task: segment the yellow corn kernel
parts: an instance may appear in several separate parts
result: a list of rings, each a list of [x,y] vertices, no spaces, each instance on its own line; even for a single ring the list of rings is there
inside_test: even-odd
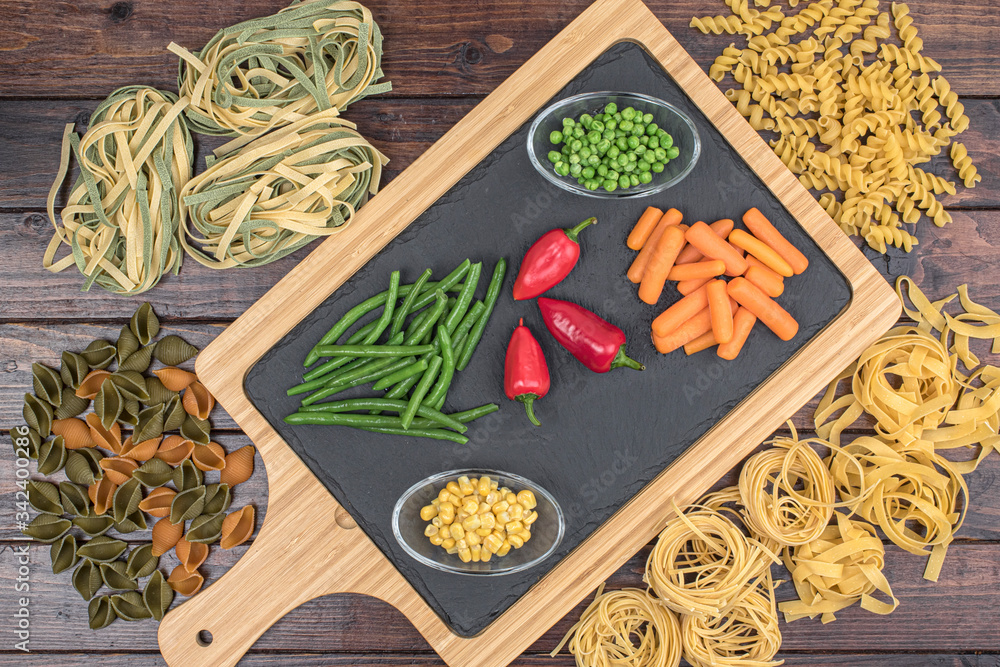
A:
[[[506,495],[511,492],[511,489],[510,489],[506,487],[502,487],[498,490],[501,496],[501,497],[505,499]]]
[[[448,537],[444,539],[444,540],[440,546],[444,547],[446,549],[450,549],[454,547],[457,541],[453,538]]]
[[[439,528],[443,526],[444,524],[440,517],[439,516],[435,516],[430,522],[432,526],[433,525]]]
[[[501,500],[492,506],[492,511],[496,514],[507,511],[511,504],[505,500]]]
[[[531,534],[530,530],[525,529],[518,533],[518,535],[524,542],[528,542],[531,538]]]
[[[496,528],[498,529],[495,529],[493,534],[498,535],[501,540],[505,540],[507,536],[506,531],[501,528]]]
[[[491,559],[493,554],[485,549],[482,549],[480,558],[481,562],[489,562]]]
[[[486,503],[491,507],[502,499],[499,493],[495,491],[490,491],[484,498],[485,503]]]
[[[456,541],[455,547],[459,549],[459,550],[468,548],[469,547],[468,542],[464,539],[460,539]]]
[[[472,494],[475,490],[468,476],[463,476],[458,477],[457,483],[463,495],[468,495]]]
[[[501,511],[495,515],[498,524],[504,525],[512,521],[509,512],[505,511]]]
[[[481,558],[481,546],[475,545],[470,547],[470,550],[472,558],[472,562],[480,562]]]
[[[495,553],[500,549],[503,544],[503,539],[495,533],[486,537],[482,544],[485,550],[491,553]]]
[[[492,529],[486,528],[477,528],[474,532],[481,537],[484,538],[492,534]]]
[[[480,516],[475,514],[468,517],[462,522],[462,526],[466,532],[473,531],[481,527],[482,524]]]
[[[466,548],[458,551],[458,555],[462,562],[467,563],[472,560],[472,554],[470,549]]]
[[[481,544],[482,539],[475,531],[471,531],[466,533],[465,538],[470,547]]]
[[[498,481],[494,480],[491,480],[490,487],[493,490],[497,490],[499,485]]]
[[[474,498],[468,498],[463,501],[462,511],[468,515],[474,515],[478,513],[479,509],[479,505],[478,501]]]
[[[508,512],[513,520],[518,521],[522,519],[524,515],[524,510],[523,506],[516,502],[511,504]]]
[[[512,521],[505,524],[505,529],[508,534],[515,534],[520,532],[525,529],[521,521]],[[454,528],[453,526],[452,532],[454,532]]]
[[[509,535],[507,540],[511,546],[517,549],[521,548],[524,543],[523,539],[519,535],[513,534],[515,535]]]
[[[445,540],[439,535],[435,535],[430,537],[429,541],[436,546],[441,546]]]
[[[455,516],[455,523],[460,523],[466,519],[470,515],[460,509]]]
[[[451,525],[444,525],[439,528],[439,533],[443,538],[447,539],[454,536],[451,533],[451,529],[453,524]]]
[[[512,505],[516,503],[517,501],[516,495],[512,492],[507,492],[504,496],[504,498],[508,503]]]
[[[440,504],[441,500],[437,497],[436,497],[431,500],[431,505],[435,507],[436,507]]]
[[[521,491],[517,495],[517,501],[527,510],[533,510],[537,505],[537,501],[532,491],[526,489]]]
[[[508,540],[504,540],[501,547],[495,552],[498,557],[506,556],[509,552],[511,548],[511,544]]]
[[[466,495],[462,491],[459,485],[456,481],[449,481],[446,486],[447,490],[451,493],[457,496],[461,496]]]
[[[456,539],[460,540],[464,537],[466,532],[464,528],[461,523],[455,522],[450,527],[450,535]]]
[[[443,504],[443,503],[447,502],[451,494],[447,489],[448,488],[443,488],[438,494],[437,499],[438,497],[439,502]]]
[[[439,508],[439,516],[444,525],[450,524],[454,521],[455,515],[455,506],[449,502],[442,502]]]
[[[490,531],[496,526],[496,519],[495,515],[490,512],[480,514],[481,527]]]
[[[485,502],[480,502],[478,506],[477,512],[478,514],[491,513],[491,505]]]
[[[469,478],[469,482],[474,492],[478,493],[479,479],[480,478],[474,477]],[[461,487],[461,481],[460,484]]]
[[[484,496],[488,494],[490,490],[492,481],[490,477],[485,475],[480,478],[478,488],[479,494]]]
[[[452,503],[456,508],[461,507],[464,502],[464,498],[457,494],[449,493],[448,501]]]
[[[522,518],[522,522],[525,526],[529,526],[533,524],[537,520],[538,516],[537,511],[530,511]]]
[[[457,554],[459,551],[458,547],[453,546],[447,549],[447,553],[451,555]]]
[[[423,521],[429,521],[438,515],[438,508],[433,505],[429,505],[421,508],[420,512],[420,516]]]
[[[424,533],[425,536],[430,537],[438,534],[439,530],[437,526],[431,524],[426,526]]]

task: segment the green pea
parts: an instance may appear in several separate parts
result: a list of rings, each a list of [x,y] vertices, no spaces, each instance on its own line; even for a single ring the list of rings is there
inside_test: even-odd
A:
[[[601,134],[605,130],[605,126],[603,122],[595,119],[591,124],[590,129],[591,131],[595,131]]]
[[[612,192],[617,189],[618,184],[616,180],[608,179],[603,181],[603,185],[604,189],[608,192]]]
[[[590,157],[593,153],[593,148],[585,143],[582,147],[579,152],[580,157],[582,162],[583,161]]]
[[[650,163],[645,160],[640,159],[637,163],[637,167],[638,171],[643,172],[648,171],[651,167]]]
[[[588,167],[583,167],[582,174],[586,179],[591,179],[595,176],[595,171],[593,167],[587,166]]]
[[[592,191],[596,190],[600,187],[601,183],[597,180],[591,180],[586,183],[587,189]]]
[[[585,179],[581,176],[579,177],[577,177],[577,184],[583,186],[585,183]]]
[[[587,162],[590,166],[595,167],[601,163],[601,158],[598,156],[593,154],[587,158]]]
[[[667,159],[676,159],[679,155],[679,150],[675,145],[666,150],[666,155]]]
[[[557,130],[551,132],[549,139],[552,144],[560,144],[563,140],[563,133]]]
[[[610,142],[615,139],[615,131],[612,129],[606,129],[602,134],[603,139]]]
[[[673,139],[670,134],[666,134],[660,138],[660,146],[666,149],[668,149],[673,146]]]
[[[633,162],[637,160],[637,155],[632,151],[628,151],[626,154],[627,160]]]
[[[577,177],[581,176],[583,167],[578,163],[571,163],[569,172],[571,176]]]
[[[649,150],[640,143],[633,151],[636,155],[636,156],[641,158]]]
[[[591,131],[587,133],[586,138],[587,142],[591,144],[597,144],[601,139],[601,133],[595,130],[591,130]]]
[[[582,147],[582,142],[578,139],[574,139],[570,144],[572,153],[578,152]]]
[[[658,129],[656,134],[657,136],[658,137],[662,139],[662,137],[669,135],[666,131],[661,128],[659,129]]]
[[[660,142],[658,137],[652,136],[654,137],[649,137],[647,144],[649,148],[655,149],[660,147]]]
[[[647,184],[651,182],[653,177],[651,171],[645,171],[640,173],[638,177],[640,183]]]
[[[622,166],[626,165],[629,161],[628,157],[626,153],[620,153],[616,159],[618,165]]]
[[[608,173],[608,168],[606,164],[601,164],[596,168],[596,172],[598,176],[605,177]]]
[[[663,162],[657,161],[651,165],[651,170],[655,173],[660,173],[664,170],[665,166]]]
[[[562,126],[568,128],[573,128],[576,123],[572,118],[564,117],[562,120]]]
[[[635,171],[636,169],[637,163],[635,162],[628,162],[624,167],[624,171],[627,173],[631,173]]]
[[[549,151],[547,157],[550,162],[555,163],[562,159],[562,154],[557,151]]]
[[[646,125],[645,133],[650,136],[655,135],[657,130],[658,130],[658,126],[654,123],[651,122]]]
[[[645,127],[639,123],[635,124],[630,133],[633,136],[637,137],[645,135]]]
[[[623,120],[619,126],[623,131],[627,132],[631,131],[635,124],[630,120]]]
[[[607,152],[607,156],[613,160],[617,158],[621,151],[616,145],[612,145]]]
[[[620,137],[616,139],[615,144],[620,150],[624,151],[628,149],[628,145],[627,141],[624,137]]]
[[[568,157],[568,161],[571,165],[579,163],[581,158],[579,154],[575,153],[571,153]]]
[[[585,113],[581,115],[579,120],[580,124],[589,129],[593,121],[593,117],[589,114]]]
[[[618,112],[614,114],[613,118],[620,123],[623,118],[621,114],[621,112]]]
[[[639,139],[634,136],[628,138],[626,142],[628,147],[631,149],[637,148],[640,144]]]
[[[620,177],[620,173],[618,171],[611,169],[613,170],[609,170],[607,174],[607,178],[611,180],[618,181]]]
[[[617,129],[618,125],[617,121],[611,119],[605,123],[606,130],[613,131]]]
[[[620,129],[616,129],[615,131],[615,135],[616,139],[619,138],[626,137],[627,133]]]
[[[666,150],[658,147],[653,150],[655,161],[661,162],[667,159],[666,154]]]
[[[629,176],[631,186],[638,186],[641,182],[638,175],[634,173],[630,173]]]
[[[574,138],[582,140],[586,135],[585,129],[581,126],[578,126],[573,129],[572,134]]]
[[[622,110],[621,114],[624,119],[630,121],[634,119],[636,115],[635,109],[631,107],[627,107]]]
[[[608,152],[608,151],[611,146],[611,142],[607,139],[602,139],[597,146],[597,151],[602,155]]]
[[[610,101],[606,106],[603,113],[610,114],[614,114],[618,111],[616,103]]]
[[[627,175],[622,175],[619,179],[618,183],[620,187],[624,189],[630,187],[631,181]]]
[[[569,144],[563,144],[563,145],[560,149],[560,153],[565,156],[572,152],[570,147]]]
[[[651,137],[645,135],[641,137],[639,137],[639,142],[643,147],[648,146]]]

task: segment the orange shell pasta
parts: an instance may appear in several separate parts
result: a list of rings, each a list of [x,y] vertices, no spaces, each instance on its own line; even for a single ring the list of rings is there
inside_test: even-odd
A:
[[[162,460],[170,465],[175,467],[179,465],[192,454],[194,447],[194,443],[178,435],[168,435],[161,442],[154,457]]]
[[[158,450],[162,439],[161,437],[154,438],[137,443],[132,442],[131,436],[123,443],[120,455],[138,462],[144,462],[154,457]]]
[[[230,549],[246,541],[252,535],[255,525],[255,512],[253,506],[247,505],[240,510],[227,515],[222,524],[220,545],[224,549]]]
[[[106,474],[103,478],[94,483],[88,487],[88,496],[94,505],[94,510],[98,515],[104,515],[111,506],[117,486]]]
[[[139,509],[155,517],[162,518],[168,516],[170,512],[171,503],[177,491],[167,487],[159,487],[152,490],[138,505]],[[182,530],[184,528],[178,524]]]
[[[86,422],[81,419],[75,418],[57,419],[52,422],[51,430],[54,435],[63,435],[65,447],[69,450],[94,447],[95,443],[91,435],[91,431]]]
[[[175,367],[167,367],[153,371],[153,372],[160,380],[167,389],[177,392],[182,391],[198,379],[194,373]]]
[[[191,455],[192,460],[197,468],[203,471],[218,470],[223,470],[226,465],[226,457],[224,449],[217,442],[211,442],[207,445],[196,444]]]
[[[116,454],[120,454],[122,446],[122,436],[120,426],[116,421],[110,429],[105,429],[100,419],[95,413],[87,414],[86,422],[90,430],[91,437],[96,446],[110,451]]]
[[[114,485],[119,485],[123,484],[131,478],[133,472],[138,466],[137,462],[131,459],[119,456],[103,458],[100,462],[100,466],[105,470],[105,479],[109,479]]]
[[[175,552],[182,566],[189,572],[194,572],[204,563],[208,556],[210,547],[206,544],[197,542],[191,542],[182,536],[177,542],[175,546]],[[183,522],[176,525],[183,527]]]
[[[92,400],[97,394],[105,379],[112,374],[105,370],[91,370],[84,378],[75,392],[78,397]]]
[[[171,573],[167,580],[167,582],[174,591],[183,596],[192,596],[199,591],[204,582],[203,576],[197,572],[189,572],[179,565]]]
[[[184,528],[183,524],[172,524],[168,518],[162,518],[153,526],[151,534],[152,550],[152,555],[158,557],[166,553],[172,549],[182,537]]]
[[[230,488],[247,481],[253,475],[254,465],[255,449],[252,445],[248,445],[229,453],[226,457],[226,464],[220,474],[220,482],[228,484]]]
[[[215,400],[202,383],[195,381],[188,386],[183,395],[182,400],[182,404],[186,412],[191,415],[203,420],[208,419],[209,415],[215,404]]]

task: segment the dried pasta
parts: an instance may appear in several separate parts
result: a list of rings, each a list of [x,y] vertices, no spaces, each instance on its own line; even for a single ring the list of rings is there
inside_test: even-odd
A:
[[[751,587],[726,611],[717,616],[690,615],[682,618],[682,638],[684,649],[684,658],[694,667],[769,667],[780,665],[783,661],[773,659],[781,645],[781,637],[773,592],[769,577],[764,585]]]

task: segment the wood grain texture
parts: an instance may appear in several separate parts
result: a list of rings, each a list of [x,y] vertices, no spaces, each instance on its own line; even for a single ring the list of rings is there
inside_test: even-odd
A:
[[[184,1],[166,3],[153,0],[132,0],[84,3],[1,0],[0,11],[5,23],[5,42],[0,61],[5,76],[0,83],[0,95],[27,97],[101,97],[117,87],[140,82],[176,90],[176,58],[164,50],[171,39],[193,50],[201,47],[219,28],[277,11],[288,3],[284,0],[254,0],[225,4]],[[368,3],[385,37],[384,69],[398,96],[430,96],[489,93],[590,4],[587,0],[542,0],[512,4],[494,0],[462,4],[441,0],[415,3],[404,0],[379,0]],[[994,4],[967,0],[912,3],[911,9],[927,54],[940,61],[959,95],[1000,95],[1000,83],[995,76],[1000,52],[1000,14]],[[692,16],[727,12],[723,3],[694,0],[652,0],[649,7],[706,70],[712,59],[733,39],[729,36],[704,36],[687,26]],[[962,35],[963,48],[954,48],[956,35]]]
[[[159,628],[161,650],[169,664],[232,664],[251,646],[264,628],[303,602],[328,592],[362,592],[384,600],[403,612],[448,664],[505,666],[566,611],[570,602],[592,588],[658,532],[673,499],[681,505],[692,501],[780,424],[782,415],[804,403],[832,376],[894,322],[900,310],[891,290],[705,75],[643,4],[634,0],[599,0],[508,79],[361,211],[352,226],[339,235],[338,244],[324,243],[200,354],[196,367],[209,388],[256,443],[270,472],[269,520],[245,557],[211,589],[167,615]],[[241,382],[245,372],[255,361],[374,254],[405,227],[600,53],[621,39],[637,42],[658,60],[837,265],[851,283],[854,298],[843,314],[795,355],[802,367],[791,361],[596,532],[479,636],[467,640],[452,633],[359,530],[341,530],[331,518],[339,506],[246,399]],[[259,583],[294,564],[296,568],[282,597],[264,598]],[[196,634],[206,623],[217,638],[207,647],[197,645]],[[331,548],[340,563],[357,563],[352,569],[331,567]]]

